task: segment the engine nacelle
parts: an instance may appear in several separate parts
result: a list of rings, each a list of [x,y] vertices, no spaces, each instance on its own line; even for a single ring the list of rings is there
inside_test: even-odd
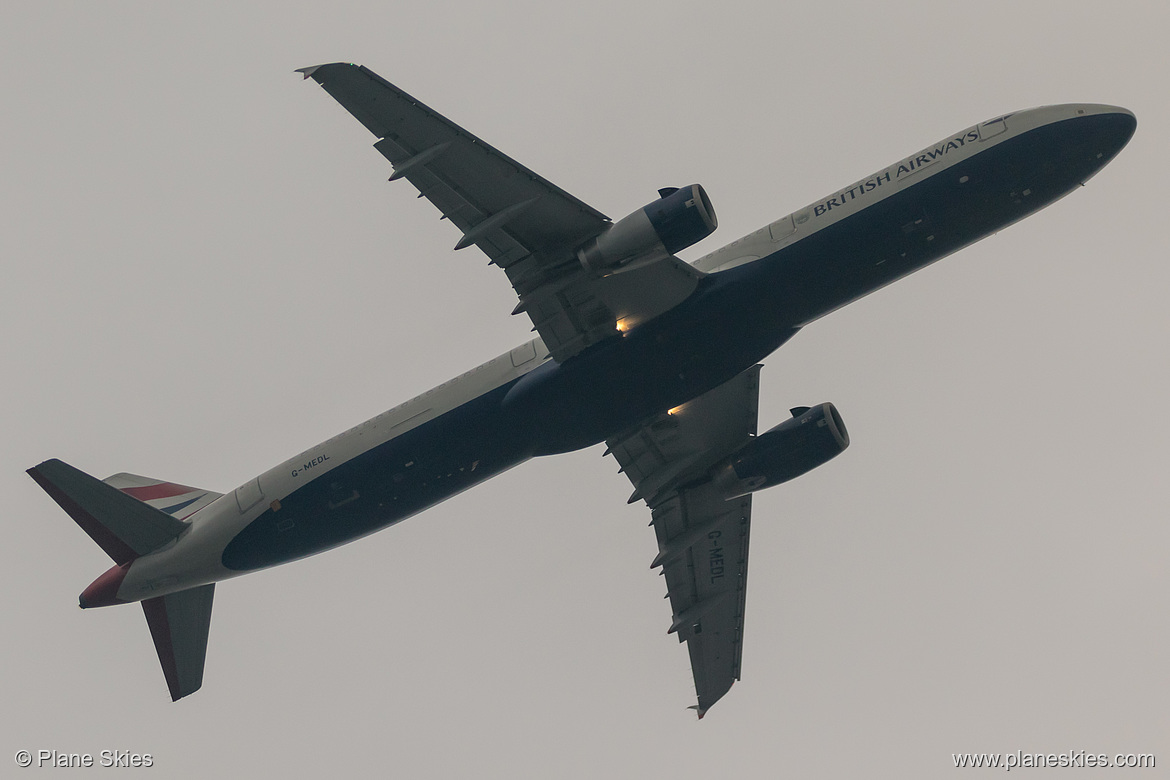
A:
[[[599,274],[610,273],[658,261],[691,245],[711,234],[717,228],[717,219],[711,202],[701,185],[694,184],[680,189],[668,188],[659,191],[662,197],[615,223],[603,233],[588,242],[577,251],[578,260],[586,270]]]
[[[752,440],[738,451],[715,467],[712,480],[725,498],[730,499],[782,483],[804,474],[831,459],[847,448],[849,440],[843,420],[833,404],[824,402],[814,407],[793,410],[793,417]]]

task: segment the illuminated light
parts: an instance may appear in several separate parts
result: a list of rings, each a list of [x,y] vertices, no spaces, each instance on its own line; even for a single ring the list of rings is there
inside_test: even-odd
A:
[[[675,415],[681,412],[684,408],[684,406],[677,406],[667,411],[668,415]]]
[[[618,331],[623,334],[627,333],[637,325],[638,321],[632,317],[622,317],[617,320],[615,324]]]

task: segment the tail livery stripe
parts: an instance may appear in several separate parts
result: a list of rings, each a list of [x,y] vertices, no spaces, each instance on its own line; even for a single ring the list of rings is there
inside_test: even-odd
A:
[[[170,515],[174,516],[180,510],[194,503],[207,495],[206,493],[202,493],[195,497],[167,507],[159,507],[160,510]]]
[[[127,473],[119,473],[107,478],[103,481],[124,493],[180,520],[184,520],[214,502],[222,495],[215,492],[148,477]]]
[[[197,492],[205,492],[191,487],[164,482],[159,484],[140,487],[119,487],[121,491],[141,501],[146,502],[161,498],[167,498]]]

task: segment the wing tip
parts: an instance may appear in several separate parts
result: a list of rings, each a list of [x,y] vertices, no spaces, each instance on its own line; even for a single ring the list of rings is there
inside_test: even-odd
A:
[[[311,66],[295,69],[294,72],[303,74],[304,79],[312,78],[316,72],[324,68],[336,66],[355,68],[361,67],[353,63],[335,62],[337,63],[328,63]]]
[[[52,468],[63,462],[58,459],[51,458],[25,470],[26,473],[35,480],[38,480],[38,475],[41,475],[46,467]]]
[[[170,688],[170,682],[168,679],[168,686],[172,702],[176,702],[200,690],[202,686],[202,682],[192,688],[184,690],[179,690],[174,688]]]

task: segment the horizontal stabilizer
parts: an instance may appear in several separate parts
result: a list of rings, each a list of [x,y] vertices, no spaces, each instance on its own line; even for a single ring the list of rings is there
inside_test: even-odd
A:
[[[142,605],[173,702],[198,690],[202,684],[214,592],[214,583],[168,595],[144,600]]]
[[[117,564],[121,565],[157,549],[178,537],[189,525],[115,487],[91,476],[59,460],[52,459],[28,470],[29,474]]]

